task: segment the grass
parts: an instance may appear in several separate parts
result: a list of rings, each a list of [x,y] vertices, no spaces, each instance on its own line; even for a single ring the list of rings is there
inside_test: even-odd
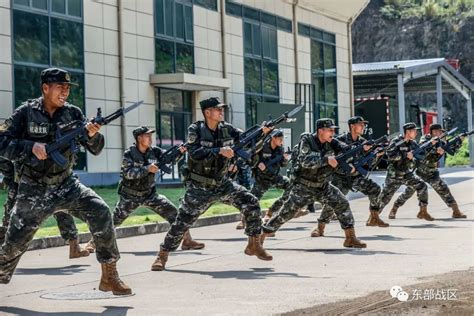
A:
[[[147,208],[140,207],[131,214],[131,215],[120,227],[127,226],[164,221],[164,219]],[[112,212],[118,199],[116,187],[94,187],[95,192],[100,195],[109,206]],[[34,238],[60,235],[54,216],[50,216],[41,226]],[[208,209],[208,211],[202,215],[204,217],[238,212],[237,208],[219,203],[216,203]],[[158,192],[164,195],[169,199],[177,206],[179,205],[179,200],[184,194],[184,188],[159,188]],[[260,202],[262,209],[268,208],[281,194],[281,190],[275,189],[270,189],[264,196]],[[74,219],[79,232],[88,232],[88,226],[78,219]],[[5,202],[6,196],[6,191],[0,191],[0,200],[1,206]],[[0,207],[0,214],[3,218],[4,209]]]
[[[447,156],[446,162],[446,166],[452,166],[469,165],[469,155],[468,142],[468,138],[464,139],[462,147],[456,152],[454,156],[448,155]]]

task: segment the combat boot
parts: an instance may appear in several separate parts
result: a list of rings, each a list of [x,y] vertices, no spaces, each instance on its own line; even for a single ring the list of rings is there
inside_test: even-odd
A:
[[[85,257],[89,256],[90,252],[86,250],[81,248],[77,239],[71,239],[73,240],[69,240],[69,258],[72,259],[76,258]]]
[[[389,218],[388,216],[389,219],[395,219],[396,217],[396,215],[398,208],[399,207],[393,206],[389,214]]]
[[[324,236],[325,223],[318,223],[318,225],[311,233],[311,237],[320,237]]]
[[[367,246],[366,244],[362,242],[356,237],[354,228],[347,228],[349,229],[344,229],[345,233],[345,240],[343,244],[344,247],[353,248],[366,248]]]
[[[168,252],[164,250],[160,249],[160,251],[158,254],[158,256],[152,265],[151,270],[154,271],[163,271],[165,268],[166,263],[168,259],[169,252]]]
[[[240,222],[237,224],[236,228],[237,230],[241,230],[245,228],[245,219],[242,215]]]
[[[421,207],[420,205],[420,210],[417,216],[420,219],[424,219],[428,221],[432,221],[435,219],[428,213],[427,209],[427,205],[422,205]]]
[[[111,291],[115,295],[130,295],[132,292],[131,288],[124,283],[119,277],[116,267],[116,262],[112,263],[102,263],[101,266],[102,270],[102,274],[100,283],[99,288],[100,291],[107,292]]]
[[[194,249],[192,250],[202,249],[206,246],[204,245],[206,244],[198,242],[192,239],[190,232],[187,230],[184,235],[181,247],[182,250],[187,250]]]
[[[88,251],[90,253],[94,253],[96,249],[96,247],[95,243],[93,239],[92,239],[86,244],[84,249]]]
[[[269,209],[268,209],[265,214],[264,219],[263,217],[263,222],[266,223],[269,221],[273,214],[273,212]]]
[[[244,252],[247,255],[251,256],[255,255],[258,258],[262,260],[269,261],[273,259],[273,258],[262,246],[262,244],[264,240],[261,235],[257,235],[255,236],[249,236],[248,239],[248,244]]]
[[[457,203],[454,203],[451,208],[452,208],[453,212],[452,214],[452,218],[467,218],[467,216],[460,211]]]
[[[373,226],[384,227],[388,227],[389,225],[389,224],[384,222],[379,216],[379,213],[380,212],[371,210],[370,213],[369,220],[367,221],[366,226]]]

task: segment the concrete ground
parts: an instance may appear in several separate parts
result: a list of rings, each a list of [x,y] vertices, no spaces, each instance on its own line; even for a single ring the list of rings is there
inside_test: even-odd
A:
[[[435,275],[458,270],[467,270],[474,265],[473,221],[474,168],[444,169],[443,174],[463,211],[468,215],[467,219],[451,220],[451,212],[431,188],[429,211],[437,219],[433,223],[417,219],[418,206],[415,196],[399,211],[398,218],[390,221],[390,228],[366,227],[368,200],[356,193],[351,195],[351,205],[356,221],[356,234],[369,245],[367,249],[347,249],[342,246],[343,232],[336,221],[327,226],[326,238],[310,238],[309,234],[316,222],[316,213],[292,221],[283,226],[275,238],[268,238],[265,245],[274,257],[274,261],[266,262],[242,254],[247,240],[242,231],[234,230],[235,224],[226,224],[192,229],[193,237],[206,243],[206,248],[198,251],[177,251],[170,256],[166,272],[151,272],[150,268],[164,234],[155,234],[118,240],[122,256],[118,268],[123,280],[133,288],[134,296],[114,298],[96,291],[100,277],[100,267],[93,256],[72,260],[67,259],[68,249],[64,247],[26,252],[10,284],[0,286],[0,314],[43,315],[82,315],[229,314],[277,314],[363,296],[379,290],[386,295],[380,299],[390,299],[389,289],[394,285],[405,286],[412,285]],[[84,296],[104,298],[100,299],[77,300],[64,299]],[[386,220],[391,204],[383,212],[382,218]],[[375,174],[374,180],[383,182],[383,175]]]

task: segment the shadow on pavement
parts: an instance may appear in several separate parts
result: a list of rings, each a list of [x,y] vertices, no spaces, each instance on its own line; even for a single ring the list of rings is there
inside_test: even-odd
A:
[[[412,238],[406,238],[398,237],[390,235],[375,235],[373,236],[359,237],[360,239],[365,240],[375,240],[394,241],[399,241],[408,240]]]
[[[381,251],[362,249],[347,249],[343,248],[337,249],[309,249],[287,248],[278,248],[268,247],[267,249],[270,251],[297,251],[314,253],[337,254],[341,254],[360,255],[364,256],[369,255],[409,255],[411,254],[386,251]]]
[[[205,239],[201,238],[195,239],[198,241],[212,241],[229,242],[241,242],[246,241],[249,239],[246,237],[239,237],[237,238],[203,238]]]
[[[311,229],[309,228],[311,227],[299,226],[297,227],[285,227],[278,230],[281,231],[303,231]]]
[[[20,268],[16,269],[15,274],[24,275],[35,275],[39,274],[50,275],[70,275],[78,273],[86,270],[86,269],[82,267],[90,267],[90,265],[72,265],[63,267],[39,268]]]
[[[423,224],[421,225],[390,225],[390,227],[400,227],[405,228],[420,229],[431,228],[442,229],[446,229],[461,228],[457,226],[442,226],[435,224]]]
[[[154,250],[156,251],[122,251],[119,253],[124,254],[130,254],[136,256],[157,256],[158,252],[158,250]],[[185,254],[202,255],[202,252],[197,252],[193,250],[188,250],[184,251],[178,250],[172,253],[178,253],[181,257],[181,255]]]
[[[133,307],[125,306],[104,306],[105,310],[101,313],[73,311],[69,312],[42,312],[26,309],[16,307],[12,307],[0,306],[0,313],[9,313],[14,315],[31,316],[49,316],[53,315],[81,316],[104,315],[108,315],[113,316],[111,315],[122,316],[127,315],[129,309],[133,309]]]
[[[231,279],[246,280],[265,279],[269,277],[280,277],[303,278],[313,278],[308,276],[301,276],[296,273],[274,272],[274,268],[253,268],[250,270],[237,270],[215,271],[203,271],[191,270],[169,269],[166,271],[174,273],[185,273],[206,275],[216,279]]]

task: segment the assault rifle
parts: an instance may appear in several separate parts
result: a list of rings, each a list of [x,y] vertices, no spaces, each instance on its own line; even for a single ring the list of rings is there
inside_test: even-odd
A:
[[[64,168],[67,165],[68,161],[61,153],[61,151],[69,147],[74,154],[78,151],[77,142],[79,140],[85,140],[88,136],[88,131],[85,127],[88,121],[83,121],[77,120],[72,122],[71,122],[62,128],[58,128],[55,134],[55,140],[45,145],[47,155],[57,164]],[[122,108],[107,116],[103,117],[102,114],[101,108],[97,108],[97,115],[91,120],[89,122],[96,123],[103,126],[108,124],[112,121],[122,116],[141,105],[144,101],[139,101],[126,108]]]
[[[421,161],[425,159],[427,154],[434,148],[435,148],[442,138],[443,138],[454,133],[457,129],[457,127],[452,129],[441,134],[440,136],[434,137],[431,139],[426,141],[413,151],[413,156],[419,161]]]
[[[470,135],[474,134],[474,130],[470,130],[472,131],[465,132],[458,135],[448,141],[443,145],[440,146],[445,152],[451,155],[454,155],[455,153],[455,147],[458,146],[461,141],[462,136],[463,137],[466,137]]]
[[[352,159],[360,152],[362,151],[364,146],[367,145],[375,146],[380,144],[383,143],[387,142],[387,136],[383,136],[375,140],[367,140],[360,144],[336,156],[335,159],[337,160],[338,164],[345,173],[351,173],[352,169],[352,168],[349,164]]]

